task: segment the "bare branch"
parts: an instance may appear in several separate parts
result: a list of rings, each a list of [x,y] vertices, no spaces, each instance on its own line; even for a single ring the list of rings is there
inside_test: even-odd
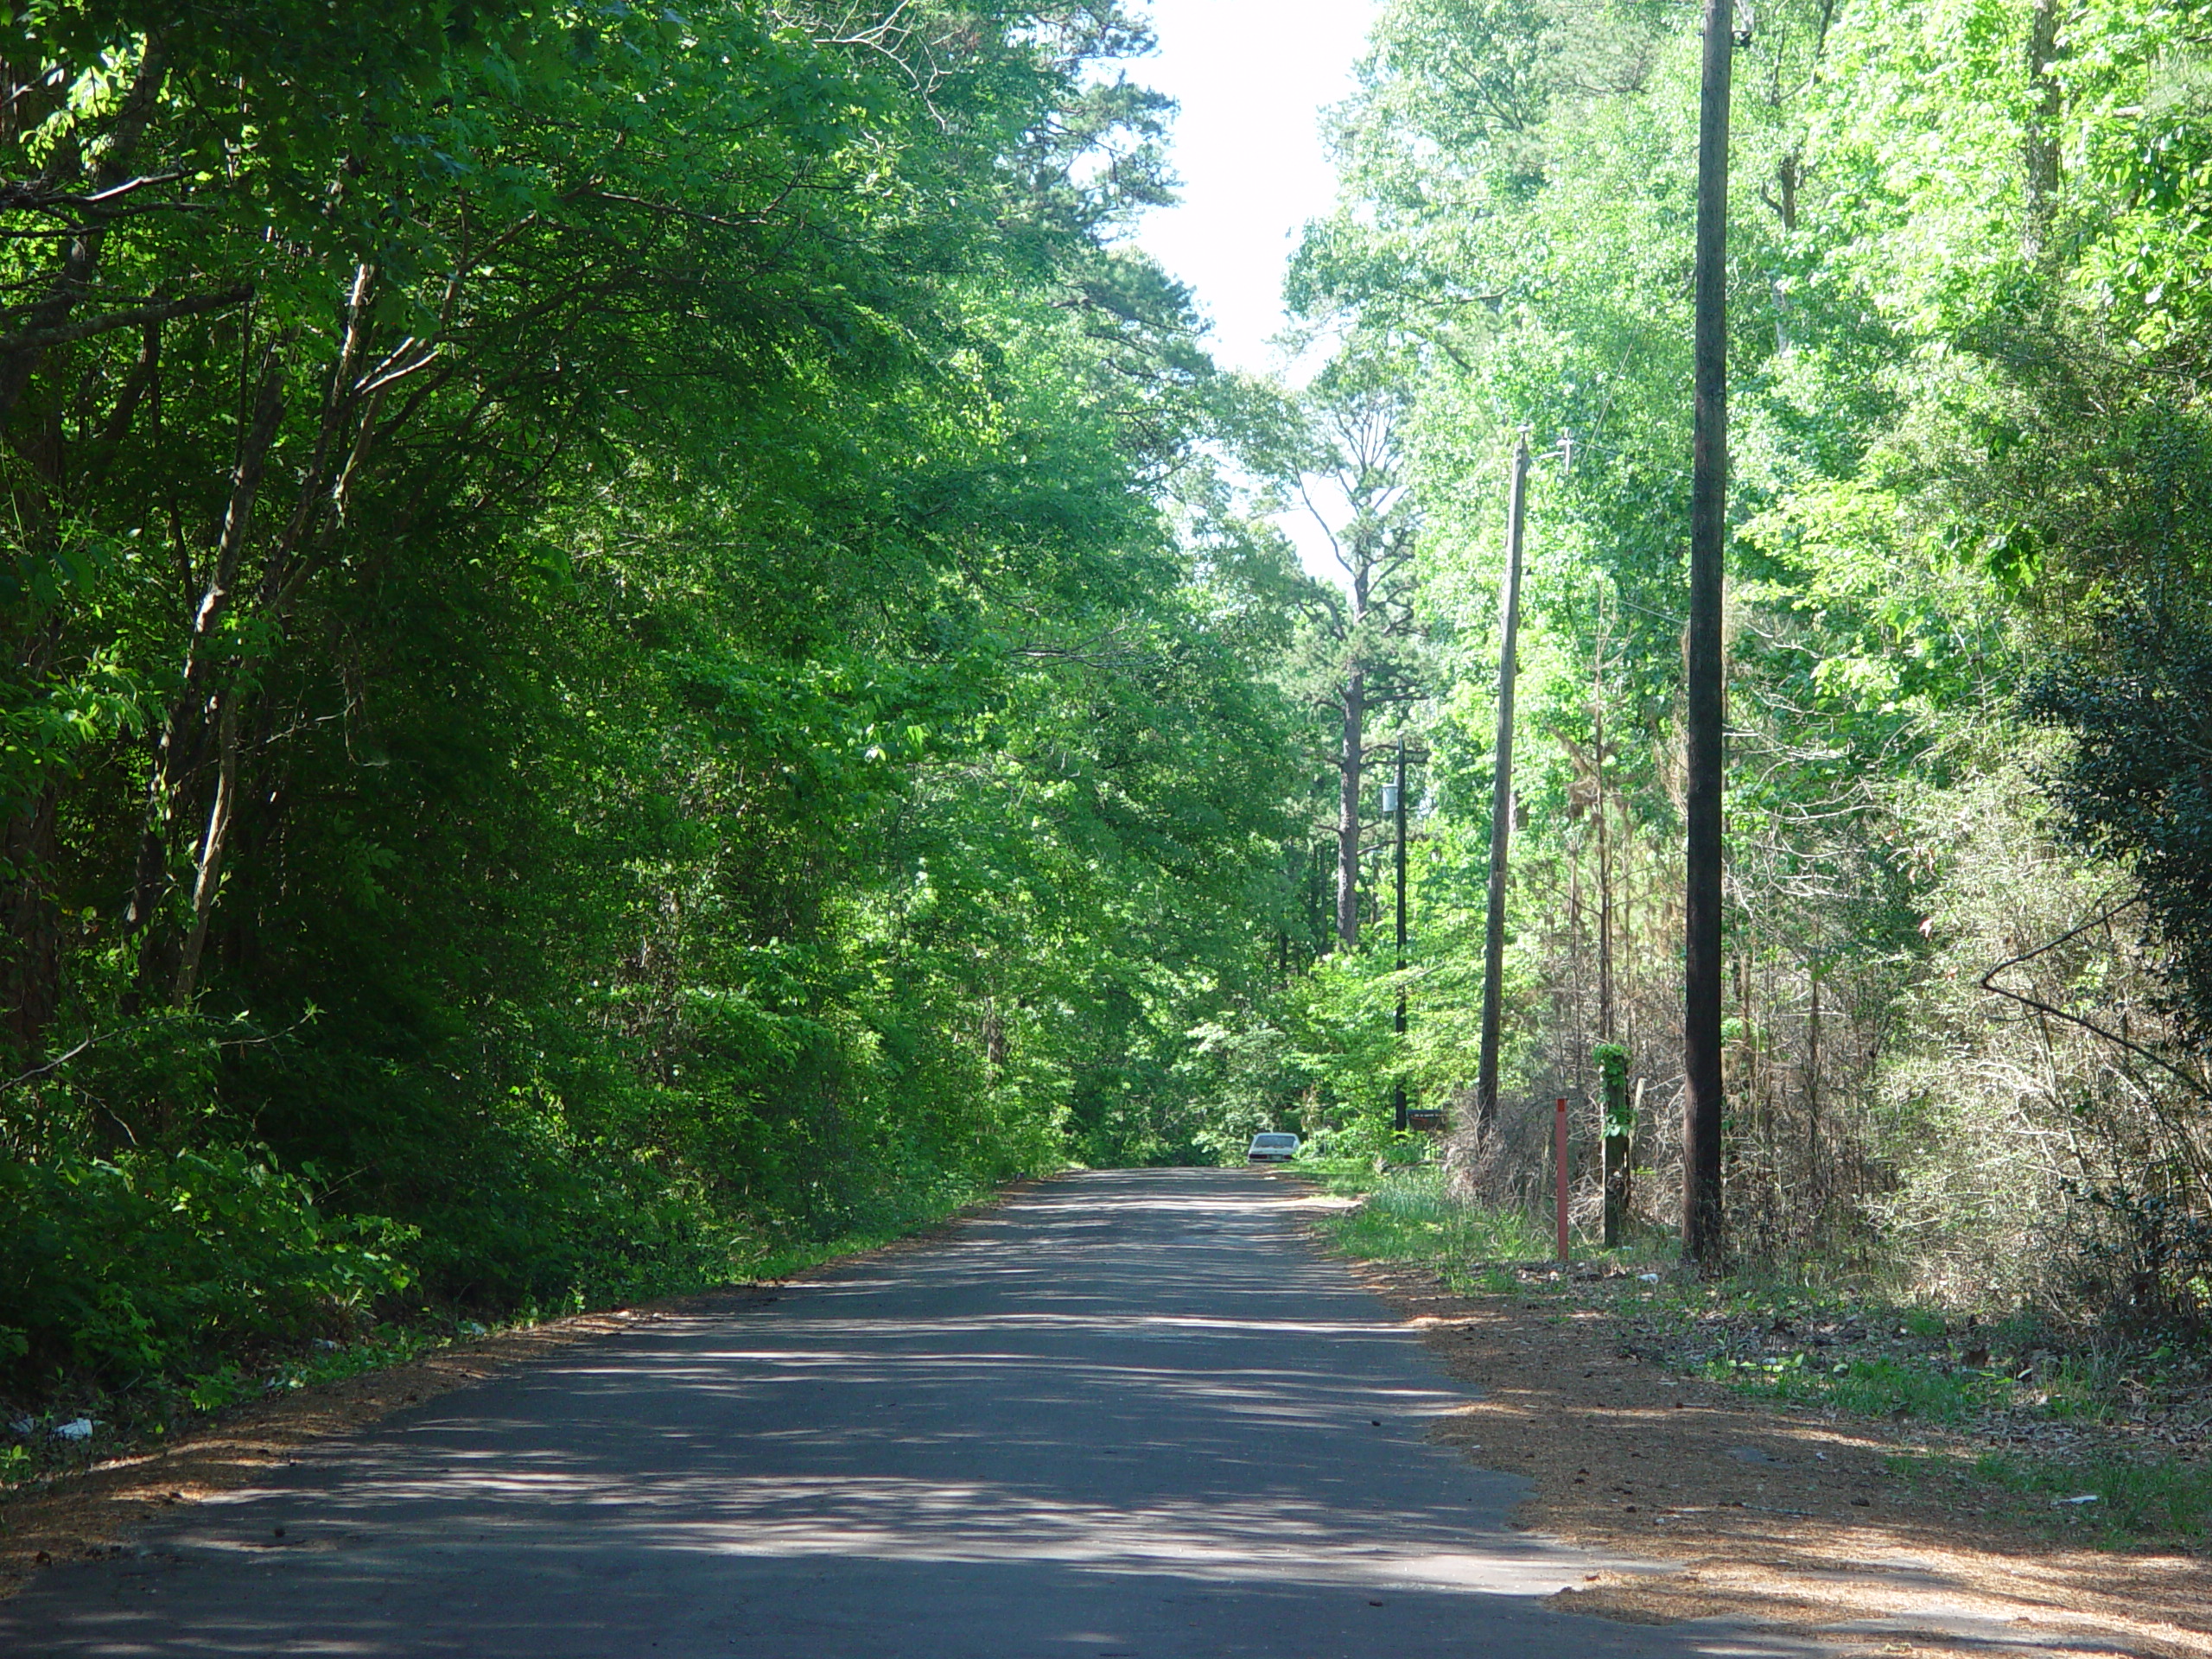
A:
[[[2026,994],[1994,983],[1997,975],[2048,953],[2091,929],[2107,924],[2113,917],[2143,901],[2135,893],[2107,908],[2097,916],[2041,946],[1993,966],[1980,980],[1983,988],[2043,1014],[2065,1020],[2149,1061],[2171,1074],[2201,1098],[2212,1099],[2212,1090],[2201,1078],[2149,1049],[2107,1029],[2090,1020]]]

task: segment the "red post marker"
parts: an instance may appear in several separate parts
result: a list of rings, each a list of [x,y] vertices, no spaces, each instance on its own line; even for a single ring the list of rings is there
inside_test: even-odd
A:
[[[1567,1103],[1565,1098],[1558,1098],[1555,1109],[1555,1167],[1557,1254],[1560,1262],[1566,1263],[1570,1258],[1569,1228],[1568,1134]]]

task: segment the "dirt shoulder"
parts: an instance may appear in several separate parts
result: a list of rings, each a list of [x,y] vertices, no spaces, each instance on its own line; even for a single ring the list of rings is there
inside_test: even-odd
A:
[[[81,1471],[25,1485],[0,1497],[0,1600],[14,1595],[44,1566],[121,1552],[131,1528],[168,1509],[248,1486],[319,1440],[359,1430],[400,1409],[519,1368],[547,1362],[579,1343],[668,1319],[736,1312],[776,1300],[780,1285],[773,1281],[741,1285],[507,1329],[400,1363],[226,1410],[165,1444],[130,1448]],[[906,1237],[823,1264],[826,1267],[923,1248],[974,1217],[1035,1185],[1025,1180]]]
[[[499,1333],[410,1361],[225,1412],[168,1445],[106,1459],[83,1471],[18,1490],[0,1502],[0,1597],[13,1595],[41,1566],[119,1551],[129,1529],[168,1507],[197,1501],[253,1483],[264,1471],[290,1460],[311,1442],[360,1428],[400,1408],[472,1384],[519,1365],[542,1361],[577,1342],[621,1330],[669,1309],[653,1307],[582,1315]]]
[[[1446,1293],[1433,1271],[1370,1262],[1352,1264],[1456,1376],[1478,1387],[1483,1397],[1450,1415],[1435,1434],[1485,1467],[1523,1472],[1535,1486],[1516,1523],[1582,1545],[1676,1567],[1670,1573],[1606,1573],[1553,1600],[1562,1611],[1656,1624],[1720,1616],[1894,1655],[2212,1656],[2212,1563],[2190,1554],[2073,1548],[2023,1512],[1961,1482],[1897,1473],[1891,1460],[1928,1448],[1926,1437],[1806,1411],[1785,1412],[1668,1372],[1628,1352],[1606,1311],[1500,1294],[1466,1297]]]

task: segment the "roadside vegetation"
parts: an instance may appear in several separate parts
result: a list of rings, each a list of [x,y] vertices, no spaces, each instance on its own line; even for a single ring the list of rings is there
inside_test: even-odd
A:
[[[1980,1494],[1978,1503],[2018,1499],[2022,1514],[2054,1532],[2111,1545],[2177,1543],[2212,1551],[2212,1366],[2201,1347],[2171,1339],[2115,1340],[2110,1332],[2056,1326],[2032,1309],[1964,1318],[1911,1299],[1909,1287],[1847,1275],[1783,1277],[1747,1271],[1715,1281],[1681,1274],[1674,1240],[1654,1232],[1608,1252],[1580,1237],[1564,1269],[1554,1258],[1549,1216],[1453,1196],[1441,1168],[1313,1160],[1298,1171],[1356,1204],[1319,1222],[1323,1236],[1348,1256],[1419,1268],[1453,1295],[1505,1297],[1553,1318],[1600,1316],[1611,1329],[1618,1354],[1713,1383],[1777,1409],[1878,1425],[1916,1446],[1891,1459],[1898,1477]]]
[[[1005,1181],[1058,1166],[1218,1156],[1183,1033],[1244,1000],[1268,969],[1268,911],[1297,773],[1282,698],[1258,668],[1285,633],[1243,565],[1181,531],[1220,489],[1204,446],[1239,407],[1204,354],[1187,294],[1124,244],[1131,219],[1165,192],[1164,103],[1122,75],[1146,30],[1114,1],[957,6],[61,3],[0,19],[0,1392],[22,1463],[84,1448],[53,1431],[219,1400],[460,1328],[723,1283],[913,1229]]]
[[[1219,372],[1190,296],[1130,240],[1173,186],[1167,105],[1141,86],[1146,21],[1121,0],[628,7],[55,0],[0,30],[0,1388],[22,1465],[85,1451],[56,1429],[182,1410],[486,1324],[718,1284],[923,1224],[999,1184],[1058,1166],[1236,1161],[1254,1130],[1294,1130],[1346,1182],[1415,1159],[1398,1105],[1443,1119],[1436,1166],[1389,1179],[1345,1241],[1482,1282],[1543,1256],[1554,1103],[1568,1101],[1583,1235],[1610,1201],[1628,1242],[1604,1288],[1675,1363],[1795,1408],[2133,1433],[2201,1384],[2212,1319],[2212,317],[2205,269],[2212,95],[2201,8],[2106,0],[1784,0],[1745,26],[1732,153],[1725,1229],[1737,1277],[1694,1287],[1668,1265],[1681,1211],[1682,703],[1699,9],[1643,0],[1389,0],[1332,131],[1342,188],[1298,247],[1286,289],[1302,384]],[[1495,790],[1508,460],[1526,438],[1529,474],[1513,791]],[[1477,1111],[1491,850],[1505,848],[1497,1111]],[[1305,571],[1282,519],[1300,512],[1335,556],[1328,580]]]
[[[6,1408],[7,1442],[0,1443],[0,1489],[49,1480],[126,1452],[151,1452],[231,1408],[407,1363],[444,1348],[639,1297],[613,1291],[594,1300],[578,1287],[556,1304],[480,1308],[491,1325],[460,1305],[410,1295],[406,1274],[387,1260],[378,1297],[335,1295],[326,1283],[283,1262],[263,1269],[307,1309],[296,1326],[235,1308],[200,1309],[200,1344],[161,1351],[134,1371],[120,1373],[91,1365],[68,1370]],[[762,1245],[671,1289],[698,1289],[740,1281],[772,1281],[902,1238],[945,1220],[994,1189],[940,1187],[868,1228],[826,1238],[804,1237]],[[200,1295],[224,1279],[223,1268],[187,1258],[144,1276],[172,1294]],[[339,1331],[339,1336],[304,1336],[301,1327]]]
[[[1991,1474],[2117,1452],[2194,1491],[2212,1345],[2212,938],[2205,573],[2212,565],[2212,313],[2177,260],[2204,252],[2201,199],[2212,149],[2200,17],[2131,4],[1805,4],[1738,19],[1732,169],[1724,1179],[1727,1274],[1698,1285],[1672,1267],[1682,1217],[1684,709],[1690,254],[1700,77],[1697,8],[1399,0],[1382,9],[1355,94],[1336,112],[1340,200],[1306,236],[1287,290],[1312,337],[1343,342],[1304,404],[1345,511],[1344,567],[1371,614],[1348,636],[1318,614],[1301,636],[1316,769],[1307,926],[1285,953],[1310,965],[1246,1022],[1209,1036],[1226,1098],[1306,1136],[1341,1185],[1410,1160],[1396,1103],[1442,1112],[1433,1170],[1392,1176],[1337,1228],[1347,1249],[1433,1264],[1449,1287],[1528,1286],[1549,1251],[1554,1103],[1568,1104],[1577,1236],[1599,1233],[1602,1141],[1615,1140],[1618,1265],[1556,1291],[1599,1298],[1652,1357],[1784,1408],[1998,1436]],[[1529,474],[1510,824],[1493,822],[1510,462],[1525,437]],[[1491,1120],[1478,1098],[1487,897],[1498,844],[1507,847],[1499,1089]],[[1402,747],[1410,760],[1405,846],[1374,791]],[[1394,926],[1402,855],[1408,940]]]

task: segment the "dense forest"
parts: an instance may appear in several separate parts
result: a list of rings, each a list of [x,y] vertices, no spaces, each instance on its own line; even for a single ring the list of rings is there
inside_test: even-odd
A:
[[[2212,16],[2202,6],[1815,1],[1736,9],[1727,273],[1731,474],[1726,602],[1726,1177],[1728,1239],[1744,1261],[1872,1265],[1939,1300],[2196,1325],[2212,1309],[2212,1157],[2204,1040],[2212,1032],[2212,641],[2204,590],[2212,469],[2202,381],[2212,355],[2201,266],[2212,182]],[[1682,1080],[1683,693],[1700,18],[1689,5],[1401,0],[1385,9],[1354,99],[1337,115],[1343,200],[1306,238],[1288,296],[1389,425],[1365,486],[1418,548],[1386,572],[1408,626],[1369,647],[1401,689],[1361,746],[1371,759],[1403,728],[1428,758],[1412,853],[1413,965],[1370,949],[1327,954],[1274,1029],[1338,1095],[1378,1106],[1393,1073],[1466,1114],[1478,1034],[1509,451],[1525,434],[1529,474],[1499,1120],[1488,1144],[1454,1147],[1466,1183],[1522,1192],[1539,1176],[1553,1098],[1574,1102],[1581,1140],[1601,1138],[1610,1070],[1646,1217],[1679,1220]],[[1401,985],[1414,1011],[1402,1043],[1377,1016]]]
[[[1114,69],[1146,36],[1110,3],[982,7],[162,4],[21,8],[4,46],[5,692],[6,1044],[0,1334],[19,1367],[131,1375],[207,1366],[238,1344],[340,1326],[385,1300],[543,1310],[726,1279],[785,1244],[893,1230],[1008,1177],[1065,1163],[1216,1156],[1179,1065],[1183,1034],[1249,982],[1294,786],[1282,707],[1259,670],[1281,630],[1236,577],[1178,542],[1171,504],[1206,496],[1217,391],[1182,292],[1115,244],[1130,215],[1163,191],[1162,105]]]
[[[1333,133],[1343,184],[1291,267],[1297,384],[1217,371],[1190,294],[1133,246],[1135,217],[1172,196],[1171,107],[1142,86],[1145,18],[1113,0],[687,6],[56,0],[10,11],[0,57],[0,462],[7,499],[0,680],[0,1354],[16,1391],[191,1376],[392,1317],[550,1311],[728,1280],[802,1249],[897,1232],[1011,1178],[1067,1165],[1236,1160],[1254,1129],[1291,1128],[1333,1156],[1414,1157],[1396,1100],[1448,1110],[1444,1154],[1465,1188],[1510,1198],[1541,1179],[1553,1097],[1573,1101],[1580,1140],[1633,1134],[1632,1225],[1679,1221],[1685,574],[1700,7],[1662,0],[1390,0]],[[1727,1238],[1743,1260],[1878,1262],[1936,1297],[2192,1323],[2212,1305],[2212,620],[2205,604],[2212,324],[2198,271],[2212,200],[2212,12],[2098,0],[1788,0],[1738,17],[1732,176],[1726,1072]],[[1499,1109],[1475,1121],[1510,459],[1529,461]],[[1304,575],[1284,525],[1306,514],[1343,579]]]

